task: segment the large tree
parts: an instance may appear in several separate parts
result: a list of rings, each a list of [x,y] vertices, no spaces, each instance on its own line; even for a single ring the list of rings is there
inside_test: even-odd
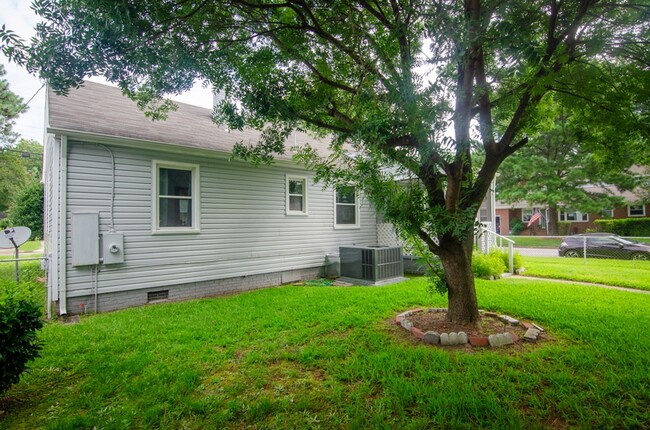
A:
[[[643,125],[631,126],[619,115],[598,115],[592,118],[591,105],[585,112],[583,104],[559,95],[547,95],[540,104],[534,124],[529,131],[530,143],[503,162],[498,174],[497,199],[507,203],[526,201],[532,206],[542,206],[548,208],[548,232],[552,235],[558,235],[558,212],[561,207],[591,213],[622,206],[624,201],[619,192],[633,190],[639,186],[643,178],[635,168],[647,155],[647,141],[642,130]],[[625,156],[617,156],[620,148],[624,148]],[[625,99],[627,105],[633,100],[631,96]],[[626,109],[618,114],[624,114],[634,109]],[[604,112],[608,111],[607,106],[600,106]]]
[[[9,84],[4,77],[6,73],[3,65],[0,65],[0,147],[4,147],[7,144],[14,142],[17,136],[13,129],[14,121],[21,113],[25,111],[27,107],[23,102],[22,98],[9,89]]]
[[[0,211],[5,211],[11,208],[15,201],[16,196],[26,187],[41,180],[42,166],[42,146],[37,141],[24,139],[21,138],[17,144],[6,143],[0,147]]]
[[[332,184],[354,182],[399,229],[425,242],[430,252],[440,257],[449,298],[449,319],[468,323],[478,319],[478,308],[471,267],[474,217],[502,161],[526,145],[525,128],[544,94],[557,89],[580,98],[586,87],[579,76],[571,75],[575,63],[637,61],[622,50],[638,50],[641,62],[647,60],[648,16],[647,1],[547,0],[504,1],[500,0],[369,0],[347,1],[291,0],[116,1],[110,0],[36,0],[35,10],[46,19],[29,45],[7,30],[0,32],[4,54],[44,78],[58,91],[79,85],[86,76],[101,75],[144,104],[160,95],[187,90],[197,78],[225,92],[226,100],[217,108],[217,118],[233,127],[251,126],[266,129],[257,147],[238,147],[237,155],[259,162],[285,150],[284,140],[295,127],[332,137],[331,154],[324,158],[309,150],[303,150],[298,159],[317,171],[318,178]],[[481,146],[484,156],[480,165],[473,164],[472,147]],[[409,179],[406,186],[397,186],[393,180],[396,174]],[[504,128],[494,127],[497,117]]]
[[[22,98],[10,90],[8,82],[3,78],[5,74],[4,66],[0,65],[0,211],[4,211],[8,209],[15,193],[25,185],[27,177],[25,172],[23,163],[14,148],[14,143],[18,135],[13,131],[14,121],[20,114],[26,110],[26,106],[23,102]]]

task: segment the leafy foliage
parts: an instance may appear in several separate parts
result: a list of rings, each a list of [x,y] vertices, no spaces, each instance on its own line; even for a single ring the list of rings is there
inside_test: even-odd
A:
[[[510,227],[510,233],[513,235],[519,235],[526,227],[522,220],[518,218],[515,218],[510,221],[509,229]]]
[[[632,120],[624,121],[621,115],[611,114],[607,117],[590,114],[591,110],[581,103],[557,96],[547,96],[540,105],[538,121],[530,129],[531,136],[529,144],[504,162],[499,171],[498,199],[510,203],[525,201],[532,206],[549,207],[549,230],[553,235],[558,233],[558,210],[560,206],[585,213],[592,213],[623,206],[625,202],[618,192],[632,190],[640,184],[641,176],[633,170],[635,164],[642,162],[648,141],[643,135],[643,127],[633,124]],[[626,156],[618,156],[623,147]],[[623,103],[620,95],[614,99]],[[631,96],[624,100],[635,100]],[[629,106],[629,110],[633,110],[634,106]]]
[[[42,307],[35,301],[30,298],[22,297],[18,289],[13,289],[4,289],[0,295],[0,332],[2,339],[0,346],[0,395],[5,393],[10,386],[18,382],[22,373],[28,369],[27,364],[39,356],[42,345],[37,336],[37,331],[43,327],[42,316]]]
[[[572,78],[573,70],[601,60],[646,63],[648,9],[631,1],[604,4],[591,0],[566,2],[477,0],[473,1],[291,1],[281,2],[240,0],[192,2],[77,0],[36,0],[33,8],[45,19],[28,45],[8,29],[0,29],[0,40],[4,54],[47,80],[61,94],[80,85],[88,75],[101,75],[121,88],[142,106],[159,101],[161,95],[188,90],[197,79],[225,93],[225,99],[216,108],[216,117],[231,128],[254,127],[263,131],[258,146],[238,145],[234,154],[257,163],[268,162],[286,150],[285,141],[293,129],[307,130],[322,138],[331,138],[327,155],[308,147],[298,150],[298,160],[315,170],[323,184],[354,183],[403,233],[424,241],[430,253],[439,255],[449,292],[451,319],[470,321],[479,317],[470,267],[473,225],[479,207],[501,162],[528,143],[526,131],[545,93],[558,90],[581,98],[587,90],[583,82]],[[474,166],[472,151],[480,146],[483,160]],[[404,179],[405,187],[395,183],[396,178]]]
[[[16,135],[13,131],[14,119],[27,109],[26,108],[21,97],[12,92],[9,88],[9,83],[3,77],[6,73],[3,65],[0,65],[0,147],[12,142],[16,139]]]
[[[42,168],[42,159],[41,161],[42,147],[37,141],[22,139],[16,144],[7,144],[0,149],[0,211],[4,211],[11,207],[15,199],[19,192],[32,183],[40,181]]]
[[[32,238],[39,239],[43,238],[43,215],[44,191],[43,184],[35,182],[20,192],[16,199],[16,201],[9,213],[9,218],[12,225],[17,226],[25,226],[30,228],[32,232]]]
[[[487,254],[475,253],[472,260],[472,270],[475,276],[482,279],[499,279],[503,273],[507,271],[507,267],[501,254],[497,251],[493,251]]]
[[[599,231],[614,233],[621,236],[642,237],[650,237],[650,218],[629,218],[625,219],[601,219],[594,221]]]

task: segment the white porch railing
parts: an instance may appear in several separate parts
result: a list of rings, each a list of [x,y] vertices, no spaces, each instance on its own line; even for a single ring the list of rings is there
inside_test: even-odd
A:
[[[509,261],[509,272],[514,274],[514,241],[493,231],[484,225],[481,225],[475,235],[475,242],[479,251],[485,254],[489,253],[491,249],[495,248],[504,249],[504,242],[507,244]]]

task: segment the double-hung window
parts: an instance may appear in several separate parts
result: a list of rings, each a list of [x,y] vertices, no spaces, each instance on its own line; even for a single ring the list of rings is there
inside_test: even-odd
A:
[[[358,198],[355,186],[338,186],[335,190],[335,228],[359,228],[359,211]]]
[[[628,208],[628,216],[633,217],[644,216],[646,215],[645,210],[645,206],[643,205],[629,205]]]
[[[152,205],[154,209],[152,224],[153,231],[159,233],[199,232],[199,166],[195,165],[158,161],[153,161],[153,200]]]
[[[559,212],[559,221],[565,222],[589,222],[589,215],[578,211],[574,211],[569,209],[569,210]]]
[[[307,179],[304,177],[286,175],[286,215],[308,215],[307,202]]]

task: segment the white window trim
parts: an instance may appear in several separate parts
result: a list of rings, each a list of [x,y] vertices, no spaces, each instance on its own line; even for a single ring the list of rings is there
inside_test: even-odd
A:
[[[590,214],[585,214],[579,211],[570,211],[572,212],[566,211],[561,210],[559,211],[558,212],[558,221],[560,222],[581,223],[589,222],[589,215]],[[580,214],[580,219],[574,220],[566,220],[566,216],[567,213],[571,213]],[[562,214],[566,215],[565,216],[564,215],[565,220],[562,220]],[[586,215],[586,219],[582,219],[584,215]]]
[[[200,226],[199,222],[200,218],[200,170],[199,165],[158,160],[152,160],[152,210],[151,214],[152,230],[152,234],[177,234],[200,233]],[[159,186],[159,168],[166,168],[184,170],[188,170],[192,172],[192,227],[158,227],[159,211],[159,198],[158,194]]]
[[[285,201],[286,209],[286,215],[295,216],[308,216],[308,178],[304,176],[285,174],[285,189],[286,203]],[[303,211],[291,210],[290,207],[290,201],[289,184],[291,180],[298,180],[303,181]]]
[[[628,212],[628,216],[631,217],[645,217],[646,215],[646,209],[645,205],[629,205],[627,206]],[[632,214],[631,211],[631,207],[634,206],[640,206],[642,209],[643,213],[639,215],[640,214]]]
[[[337,199],[336,187],[334,187],[333,192],[334,214],[334,229],[338,230],[351,229],[360,229],[360,205],[359,198],[358,187],[354,186],[355,190],[355,218],[356,224],[338,224],[337,217]]]

